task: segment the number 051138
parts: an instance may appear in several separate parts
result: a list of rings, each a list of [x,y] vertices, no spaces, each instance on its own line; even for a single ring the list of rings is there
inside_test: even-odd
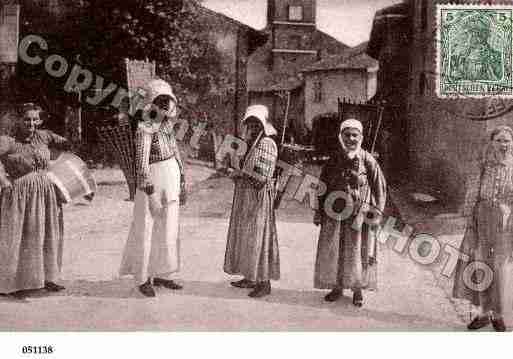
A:
[[[40,346],[23,346],[22,349],[22,354],[33,354],[37,355],[52,354],[54,353],[54,349],[53,346],[49,345],[42,345]]]

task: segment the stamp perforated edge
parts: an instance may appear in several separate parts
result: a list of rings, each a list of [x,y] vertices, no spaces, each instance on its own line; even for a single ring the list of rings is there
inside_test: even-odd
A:
[[[440,54],[441,32],[441,9],[448,9],[504,9],[513,10],[513,4],[450,4],[442,4],[438,3],[436,6],[436,26],[435,49],[436,57],[435,55],[436,67],[436,89],[435,89],[437,98],[449,100],[460,100],[465,99],[469,100],[476,99],[504,98],[509,99],[513,99],[513,85],[511,94],[503,94],[499,93],[495,95],[489,94],[484,95],[482,94],[474,94],[470,95],[459,94],[449,95],[440,93],[440,76],[441,72],[440,65]],[[512,62],[512,73],[513,71],[513,43],[512,46],[512,53],[510,54]],[[512,43],[513,41],[513,33],[512,35]]]

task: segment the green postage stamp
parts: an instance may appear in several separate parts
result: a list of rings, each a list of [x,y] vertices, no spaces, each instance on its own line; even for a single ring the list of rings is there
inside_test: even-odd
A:
[[[439,4],[437,8],[437,95],[442,98],[487,97],[513,97],[512,33],[513,5],[463,5]]]

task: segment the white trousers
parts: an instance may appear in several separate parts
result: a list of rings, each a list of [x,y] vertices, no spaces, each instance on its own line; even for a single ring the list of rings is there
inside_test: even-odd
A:
[[[134,203],[133,218],[127,242],[124,251],[119,275],[133,275],[138,285],[147,281],[149,277],[165,277],[180,270],[180,244],[178,236],[179,222],[180,169],[175,158],[150,165],[151,177],[155,192],[163,204],[163,210],[160,216],[153,217],[149,209],[149,202],[148,195],[143,191],[137,189]]]

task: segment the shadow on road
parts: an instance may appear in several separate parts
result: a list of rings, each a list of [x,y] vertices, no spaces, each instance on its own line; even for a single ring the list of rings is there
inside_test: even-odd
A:
[[[347,318],[356,317],[364,317],[386,323],[392,323],[402,325],[404,329],[411,328],[413,323],[415,323],[415,328],[423,328],[422,330],[416,329],[414,331],[434,331],[439,332],[441,328],[445,328],[444,331],[464,331],[464,326],[462,323],[461,327],[455,327],[453,322],[445,321],[434,318],[430,318],[418,315],[406,314],[395,312],[384,312],[372,309],[364,308],[357,308],[350,304],[343,307],[336,305],[332,310],[333,313]],[[373,330],[368,328],[362,328],[362,331],[368,332]],[[347,297],[347,301],[351,303],[351,298]]]
[[[155,288],[158,296],[164,300],[168,297],[177,295],[184,296],[195,296],[205,298],[232,300],[260,301],[265,303],[315,308],[329,311],[342,320],[348,321],[366,319],[394,325],[397,329],[390,329],[394,331],[409,328],[422,328],[421,331],[439,331],[442,327],[446,331],[464,331],[464,325],[455,328],[455,323],[437,318],[426,317],[421,315],[388,311],[381,311],[370,308],[357,308],[352,305],[351,292],[346,290],[345,296],[335,303],[328,303],[323,300],[327,291],[313,290],[301,290],[273,288],[271,295],[260,299],[254,299],[247,296],[249,289],[242,289],[231,287],[228,281],[216,282],[192,281],[185,281],[183,290],[173,291],[162,288]],[[131,278],[123,278],[109,281],[93,281],[83,280],[71,281],[62,283],[67,287],[65,291],[53,294],[42,291],[37,292],[32,298],[37,298],[53,296],[66,297],[79,297],[150,300],[139,294]],[[30,297],[26,300],[17,299],[10,296],[0,295],[0,302],[23,303],[30,303]],[[362,331],[373,331],[367,327],[362,327]]]
[[[18,298],[11,295],[5,294],[0,294],[0,303],[14,303],[19,304],[28,303],[30,302],[26,299],[28,298]]]
[[[198,296],[204,297],[226,299],[242,299],[263,301],[269,303],[297,306],[309,307],[321,309],[330,309],[335,315],[346,318],[356,317],[365,317],[369,319],[386,323],[394,323],[409,328],[412,323],[416,323],[416,327],[425,327],[425,331],[439,331],[441,326],[448,331],[462,330],[464,329],[454,326],[454,322],[445,321],[434,318],[426,317],[419,315],[408,314],[393,312],[384,312],[372,309],[364,308],[357,308],[353,306],[350,292],[346,290],[346,295],[338,301],[334,303],[328,303],[324,301],[324,295],[328,292],[313,290],[293,290],[289,289],[273,288],[271,295],[260,299],[252,299],[247,296],[250,290],[246,289],[241,289],[230,286],[229,282],[206,282],[196,281],[192,282],[185,282],[183,291],[173,292],[174,294]],[[362,328],[362,331],[369,331],[369,328]]]

